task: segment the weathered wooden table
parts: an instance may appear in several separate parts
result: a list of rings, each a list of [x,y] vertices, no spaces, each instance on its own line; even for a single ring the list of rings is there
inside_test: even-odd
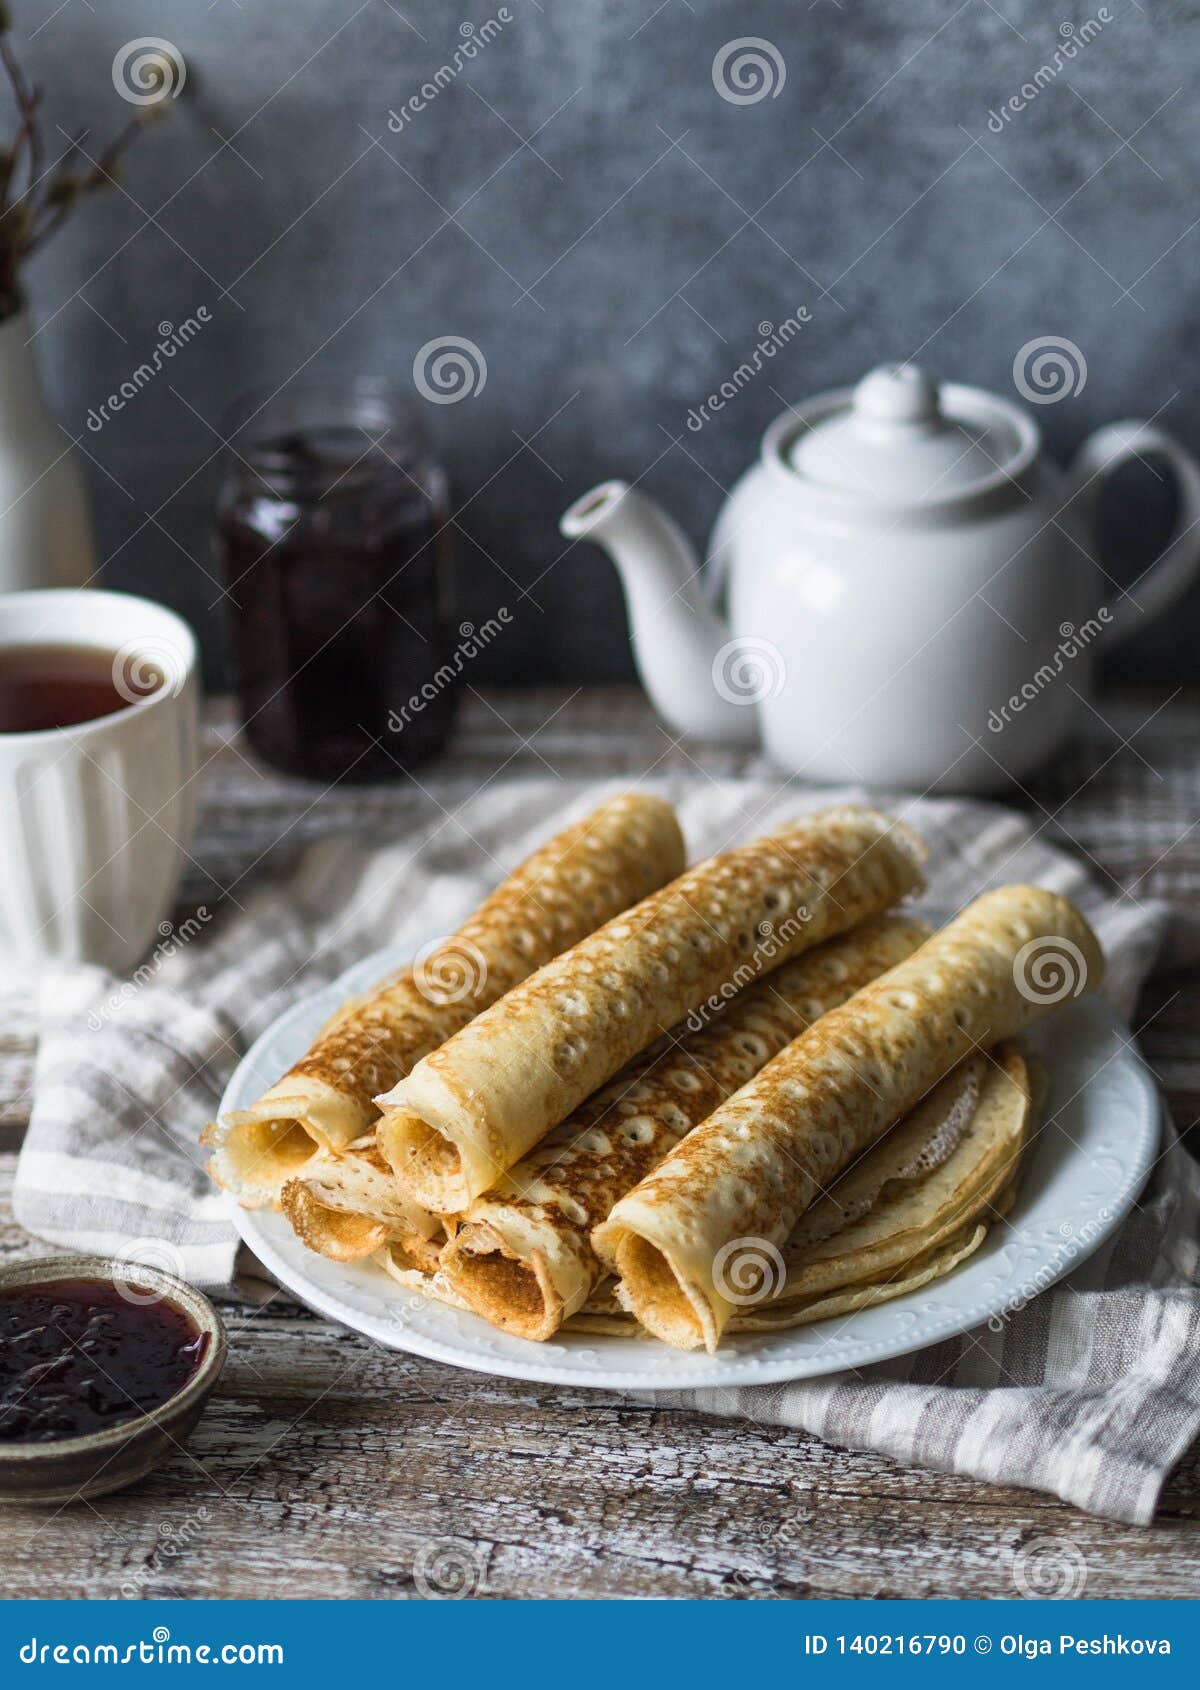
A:
[[[1039,1494],[903,1469],[884,1459],[829,1448],[799,1433],[656,1410],[615,1396],[496,1381],[390,1352],[301,1311],[281,1293],[264,1307],[228,1310],[232,1354],[219,1391],[186,1451],[133,1491],[51,1514],[13,1509],[0,1515],[0,1590],[6,1595],[392,1597],[463,1585],[485,1596],[1014,1596],[1013,1553],[1036,1539],[1070,1542],[1082,1557],[1087,1597],[1195,1596],[1200,1585],[1200,1446],[1176,1470],[1155,1526],[1137,1530],[1098,1522]],[[1200,698],[1108,695],[1079,750],[1018,800],[1058,839],[1131,894],[1200,903]],[[702,757],[709,771],[735,772],[739,757],[676,746],[628,689],[470,695],[453,750],[431,779],[469,786],[495,772],[609,774]],[[204,808],[195,856],[202,869],[184,889],[180,908],[283,865],[300,840],[343,827],[385,828],[402,801],[396,787],[357,788],[325,796],[255,769],[233,745],[227,706],[210,711]],[[1137,1013],[1138,1035],[1184,1130],[1200,1116],[1200,972],[1154,981]],[[28,1099],[32,1035],[28,1006],[10,984],[0,1004],[0,1121],[8,1126],[0,1168],[0,1256],[48,1253],[13,1225],[8,1195]]]

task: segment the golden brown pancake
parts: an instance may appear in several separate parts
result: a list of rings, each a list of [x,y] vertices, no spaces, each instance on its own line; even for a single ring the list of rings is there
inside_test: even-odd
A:
[[[305,1055],[249,1109],[233,1112],[207,1128],[202,1141],[214,1149],[208,1172],[247,1208],[277,1204],[285,1181],[297,1177],[319,1152],[339,1153],[371,1127],[378,1116],[375,1095],[395,1085],[423,1057],[555,955],[677,875],[685,861],[683,843],[673,810],[658,798],[634,793],[616,797],[557,835],[512,873],[456,933],[441,941],[414,966],[390,977],[372,992],[340,1008]]]
[[[651,1047],[576,1110],[468,1210],[441,1263],[447,1279],[471,1307],[504,1330],[544,1341],[583,1306],[607,1272],[590,1244],[590,1230],[696,1125],[813,1020],[914,951],[929,933],[924,924],[903,916],[882,916],[822,946],[746,988],[697,1030],[680,1029]]]
[[[1067,899],[1040,887],[1012,886],[982,896],[909,958],[832,1011],[786,1048],[679,1145],[641,1184],[616,1204],[608,1220],[593,1233],[593,1246],[621,1278],[629,1306],[652,1332],[681,1348],[714,1347],[738,1305],[725,1270],[748,1239],[779,1249],[800,1217],[846,1168],[969,1054],[1012,1037],[1059,1002],[1064,992],[1045,990],[1038,969],[1048,955],[1058,955],[1080,991],[1097,987],[1103,975],[1103,954],[1086,920]]]
[[[874,810],[845,808],[814,814],[769,837],[704,861],[547,964],[422,1061],[380,1103],[379,1143],[398,1178],[418,1203],[436,1212],[461,1212],[627,1062],[691,1013],[714,1008],[770,970],[885,911],[920,884],[919,846],[905,828]]]

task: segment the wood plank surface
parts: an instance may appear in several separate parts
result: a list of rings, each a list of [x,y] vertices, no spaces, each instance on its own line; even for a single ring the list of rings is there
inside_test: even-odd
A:
[[[58,1511],[0,1512],[0,1590],[4,1595],[390,1597],[468,1592],[484,1597],[1020,1596],[1019,1568],[1034,1546],[1068,1591],[1087,1597],[1194,1597],[1200,1584],[1200,1447],[1178,1466],[1156,1524],[1143,1530],[1101,1523],[1044,1496],[901,1467],[881,1457],[832,1449],[802,1433],[659,1410],[617,1395],[496,1381],[388,1351],[299,1310],[281,1293],[264,1306],[228,1309],[232,1353],[222,1384],[187,1448],[131,1492]],[[1166,896],[1200,909],[1200,700],[1108,695],[1080,750],[1015,800],[1130,897]],[[503,763],[513,773],[607,774],[695,757],[656,726],[632,689],[595,689],[574,697],[561,692],[472,694],[439,780],[469,786]],[[229,707],[221,701],[210,711],[205,796],[194,872],[181,893],[180,910],[278,869],[301,841],[337,827],[386,828],[397,806],[396,787],[345,789],[314,803],[315,789],[268,774],[232,746]],[[1152,981],[1136,1018],[1141,1042],[1184,1130],[1200,1115],[1200,977],[1193,971]],[[9,1193],[31,1076],[33,1009],[22,983],[6,981],[0,1002],[0,1260],[48,1252],[13,1224]],[[710,774],[757,769],[735,753],[704,753]]]

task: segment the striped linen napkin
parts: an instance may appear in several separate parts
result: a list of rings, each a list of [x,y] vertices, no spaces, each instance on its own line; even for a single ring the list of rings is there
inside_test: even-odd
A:
[[[13,1207],[23,1227],[53,1244],[156,1262],[212,1289],[248,1293],[247,1268],[222,1198],[202,1174],[196,1141],[242,1052],[284,1009],[384,943],[414,948],[453,927],[502,875],[554,831],[619,788],[527,779],[471,792],[442,791],[435,819],[421,836],[373,850],[339,837],[310,846],[288,883],[265,888],[235,914],[199,910],[174,929],[131,982],[94,969],[55,970],[40,983],[40,1035],[31,1123],[18,1169]],[[1200,1174],[1165,1118],[1163,1154],[1137,1207],[1117,1235],[1065,1280],[1009,1317],[997,1333],[983,1328],[911,1356],[810,1382],[654,1395],[659,1404],[798,1427],[837,1445],[877,1450],[907,1463],[1046,1490],[1099,1515],[1136,1524],[1151,1519],[1165,1476],[1200,1427]],[[875,801],[904,816],[927,843],[930,895],[920,910],[941,921],[982,890],[1011,881],[1035,881],[1072,895],[1097,927],[1110,964],[1105,994],[1127,1016],[1151,967],[1200,958],[1196,921],[1166,905],[1105,896],[1080,863],[1039,840],[1023,817],[990,804],[952,800],[883,800],[850,790],[796,794],[762,781],[670,779],[650,784],[677,805],[693,857],[766,832],[800,812],[836,803]]]

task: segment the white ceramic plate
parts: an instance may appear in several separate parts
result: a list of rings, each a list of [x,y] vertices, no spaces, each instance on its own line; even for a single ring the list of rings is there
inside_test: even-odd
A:
[[[230,1207],[242,1237],[275,1278],[307,1306],[388,1346],[484,1373],[568,1385],[615,1389],[657,1389],[747,1385],[817,1376],[912,1352],[1002,1316],[1064,1276],[1103,1243],[1132,1207],[1158,1151],[1160,1121],[1156,1088],[1121,1024],[1094,999],[1066,1005],[1029,1039],[1051,1076],[1045,1123],[1031,1152],[1008,1224],[994,1227],[981,1249],[946,1279],[891,1302],[793,1332],[734,1336],[713,1356],[680,1353],[646,1337],[566,1337],[543,1345],[503,1334],[479,1318],[406,1293],[372,1264],[332,1263],[304,1248],[281,1215]],[[294,1006],[270,1027],[241,1061],[222,1099],[221,1112],[247,1106],[301,1056],[335,1007],[406,960],[383,950],[352,969],[330,988]]]

